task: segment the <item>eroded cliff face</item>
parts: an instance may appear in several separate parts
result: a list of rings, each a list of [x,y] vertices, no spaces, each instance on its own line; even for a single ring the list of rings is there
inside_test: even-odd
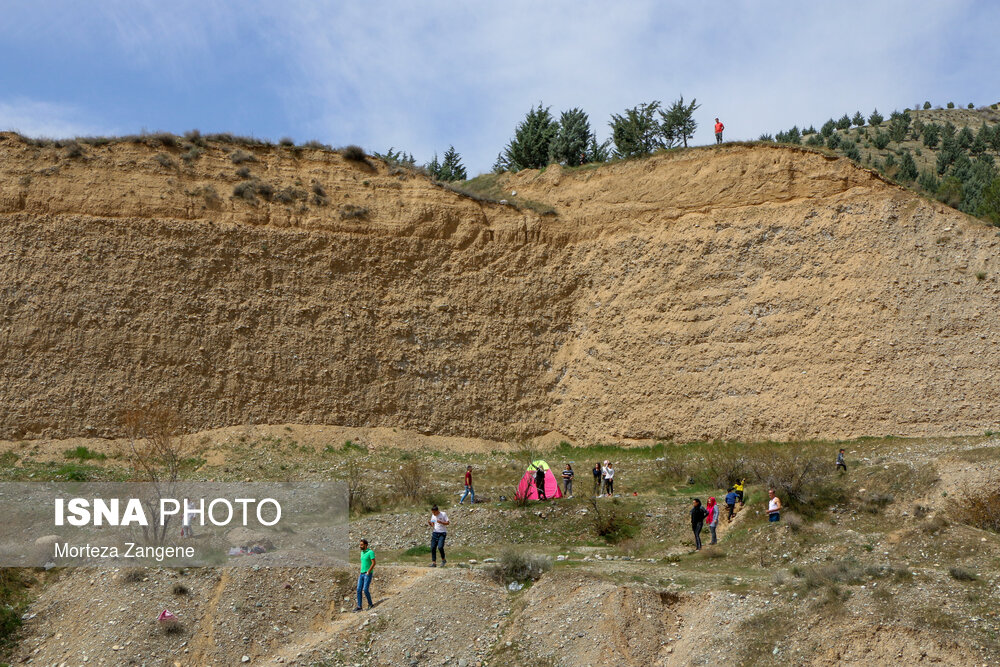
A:
[[[996,427],[992,402],[1000,393],[996,230],[894,187],[844,161],[783,148],[741,147],[692,151],[571,173],[558,168],[507,176],[505,187],[556,207],[558,216],[546,216],[468,200],[406,172],[352,162],[327,152],[243,147],[255,160],[232,164],[233,147],[209,143],[203,155],[185,163],[178,148],[120,144],[86,148],[79,158],[0,134],[0,438],[114,433],[122,406],[153,400],[178,407],[191,430],[246,423],[317,423],[414,428],[426,432],[497,438],[555,430],[581,438],[771,438],[943,433]],[[232,197],[234,186],[247,180],[271,186],[271,200]]]

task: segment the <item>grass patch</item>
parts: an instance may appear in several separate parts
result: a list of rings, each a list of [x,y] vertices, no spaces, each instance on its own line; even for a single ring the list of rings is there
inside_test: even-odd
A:
[[[641,522],[640,515],[633,506],[624,504],[616,498],[608,502],[590,499],[591,517],[593,533],[610,544],[616,544],[625,540],[635,538],[641,530]]]
[[[528,209],[545,216],[557,214],[555,208],[551,205],[511,195],[500,186],[500,174],[485,174],[460,183],[439,183],[443,188],[483,203],[500,204],[504,202],[509,205],[519,210]]]
[[[64,457],[68,459],[75,459],[81,461],[93,460],[100,461],[106,460],[107,456],[102,453],[92,451],[85,446],[82,445],[75,448],[65,450]]]
[[[22,624],[22,616],[28,604],[30,596],[30,590],[36,582],[29,570],[20,568],[0,568],[0,649],[8,649],[13,643],[17,632]]]
[[[978,575],[970,571],[960,567],[950,567],[949,572],[950,576],[957,581],[970,582],[976,581],[979,579]]]

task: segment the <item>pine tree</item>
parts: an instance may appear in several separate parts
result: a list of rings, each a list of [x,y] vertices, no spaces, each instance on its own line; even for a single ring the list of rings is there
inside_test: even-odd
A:
[[[988,150],[991,133],[984,121],[976,134],[975,138],[970,148],[970,153],[975,156],[980,156]]]
[[[498,153],[496,160],[492,166],[492,172],[495,174],[499,174],[508,171],[508,164],[504,158],[503,152]]]
[[[905,112],[894,111],[890,116],[889,127],[890,138],[896,142],[901,142],[905,140],[909,127],[911,119],[910,115]]]
[[[865,125],[865,119],[861,112],[857,111],[852,119],[853,125],[860,127]]]
[[[1000,178],[995,178],[982,192],[976,210],[976,215],[989,221],[995,225],[1000,226]]]
[[[968,127],[963,127],[958,133],[956,138],[960,147],[965,150],[970,148],[974,140],[974,136]]]
[[[681,143],[686,148],[688,139],[692,137],[697,127],[697,123],[693,117],[694,111],[700,107],[693,98],[690,104],[685,105],[682,94],[678,100],[673,102],[668,110],[659,112],[662,120],[661,129],[664,145],[669,148]]]
[[[590,128],[588,116],[582,109],[574,108],[561,114],[556,134],[551,143],[550,148],[552,161],[570,166],[578,166],[586,161],[588,145],[592,134]]]
[[[931,108],[931,104],[929,101],[925,101],[923,105],[923,109],[926,110],[930,109]]]
[[[849,129],[851,126],[851,121],[850,117],[845,113],[837,122],[837,128],[843,130]]]
[[[874,136],[872,140],[876,148],[880,150],[885,149],[888,145],[890,141],[890,136],[886,132],[879,130]]]
[[[901,179],[908,182],[913,180],[917,177],[918,173],[915,161],[909,151],[905,151],[900,161],[899,176]]]
[[[466,180],[467,176],[466,169],[461,163],[461,158],[459,154],[452,145],[448,149],[444,154],[444,159],[440,166],[437,180],[446,181],[451,181]]]
[[[438,159],[436,152],[435,151],[432,161],[425,166],[432,179],[436,180],[440,180],[441,168],[441,164]]]
[[[876,127],[880,126],[884,120],[884,117],[880,114],[876,108],[869,117],[868,121],[870,126]]]
[[[820,132],[825,139],[831,136],[836,128],[836,122],[832,119],[830,119],[821,126]]]
[[[627,158],[649,154],[656,149],[662,147],[662,143],[660,139],[661,129],[654,116],[660,110],[660,101],[654,101],[649,103],[644,103],[634,108],[626,109],[624,115],[614,114],[609,124],[612,129],[612,140],[615,146],[615,156],[621,158]]]
[[[1000,153],[1000,124],[998,124],[993,126],[991,136],[988,142],[993,150]]]
[[[610,152],[609,150],[610,140],[605,140],[604,142],[598,143],[597,139],[595,134],[591,133],[590,141],[588,145],[586,163],[598,163],[607,162],[610,158]]]
[[[933,123],[924,124],[922,136],[924,145],[930,148],[935,148],[939,141],[941,133],[941,126]]]
[[[510,169],[514,171],[532,168],[542,168],[548,164],[550,153],[550,144],[557,131],[557,124],[552,118],[548,107],[543,107],[540,102],[537,107],[532,108],[526,115],[525,119],[516,127],[515,136],[508,144],[505,150],[504,157]]]

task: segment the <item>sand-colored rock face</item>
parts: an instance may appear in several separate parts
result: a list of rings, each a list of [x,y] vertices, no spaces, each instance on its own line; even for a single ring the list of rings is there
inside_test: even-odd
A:
[[[317,423],[414,428],[426,432],[496,438],[555,430],[580,438],[771,438],[944,433],[997,427],[995,400],[1000,393],[1000,332],[994,322],[1000,299],[997,231],[889,185],[844,161],[789,149],[736,147],[695,151],[581,171],[525,172],[507,177],[508,188],[557,208],[555,217],[469,201],[412,176],[352,163],[328,153],[255,148],[250,174],[276,188],[309,192],[307,201],[253,203],[231,197],[238,167],[227,156],[235,149],[214,144],[188,167],[178,150],[121,144],[86,149],[82,159],[27,145],[11,134],[0,139],[0,438],[113,433],[121,406],[152,399],[178,406],[192,430],[247,423]],[[327,194],[325,206],[312,200],[313,181]],[[362,218],[343,217],[347,205],[369,210]],[[163,166],[154,158],[159,151],[178,166]]]

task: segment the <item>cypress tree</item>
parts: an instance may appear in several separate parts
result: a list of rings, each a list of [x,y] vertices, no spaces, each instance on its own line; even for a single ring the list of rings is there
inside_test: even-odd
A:
[[[461,163],[461,157],[452,145],[448,149],[445,153],[443,161],[439,169],[438,180],[449,181],[466,180],[467,176],[466,169]]]
[[[692,99],[691,103],[685,105],[682,94],[678,100],[673,102],[667,111],[660,110],[660,115],[662,120],[661,127],[663,142],[666,147],[672,147],[680,143],[687,147],[687,141],[696,132],[697,124],[693,117],[694,111],[701,106],[696,103],[696,99]]]
[[[612,140],[615,146],[615,156],[621,158],[627,158],[649,154],[655,149],[663,147],[661,139],[661,128],[655,119],[655,114],[660,110],[660,101],[654,101],[649,103],[644,103],[630,109],[626,109],[623,115],[613,114],[612,119],[609,123],[612,129]]]
[[[587,150],[591,137],[591,133],[588,116],[582,109],[574,108],[561,114],[557,130],[550,147],[552,161],[570,166],[578,166],[587,160]]]
[[[552,118],[548,107],[543,107],[540,102],[537,107],[533,107],[526,115],[525,119],[516,127],[515,136],[508,144],[505,150],[504,157],[510,169],[515,171],[531,168],[542,168],[548,164],[550,155],[550,144],[557,131],[557,124]]]

